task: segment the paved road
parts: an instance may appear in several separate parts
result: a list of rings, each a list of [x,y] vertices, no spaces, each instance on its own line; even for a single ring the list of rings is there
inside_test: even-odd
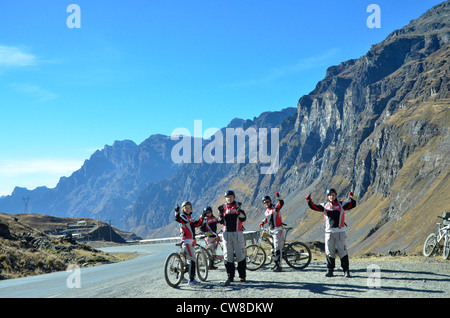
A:
[[[423,298],[450,297],[450,261],[443,261],[439,258],[397,257],[365,259],[351,259],[352,278],[348,279],[343,276],[341,271],[336,271],[336,277],[324,278],[325,266],[324,260],[314,260],[305,271],[295,271],[285,266],[283,273],[273,273],[267,268],[247,273],[248,283],[234,283],[228,287],[224,287],[225,271],[223,267],[209,273],[208,281],[197,287],[193,287],[183,284],[176,289],[169,287],[164,280],[163,271],[164,262],[169,252],[178,250],[173,243],[167,244],[142,245],[108,248],[102,249],[109,252],[134,251],[140,255],[133,259],[119,263],[81,269],[78,280],[74,278],[75,272],[63,272],[11,280],[0,281],[0,297],[55,297],[59,298],[70,297],[77,298],[148,297],[195,298],[202,299],[217,298],[221,299],[242,298],[340,297],[363,298],[392,298],[419,297]],[[80,286],[75,285],[80,281]]]
[[[60,272],[36,276],[0,281],[0,298],[10,297],[21,298],[73,297],[142,297],[143,290],[147,289],[157,280],[164,280],[162,267],[168,254],[177,249],[173,244],[138,245],[106,248],[100,249],[109,252],[136,252],[139,256],[128,261],[80,269],[80,271]]]

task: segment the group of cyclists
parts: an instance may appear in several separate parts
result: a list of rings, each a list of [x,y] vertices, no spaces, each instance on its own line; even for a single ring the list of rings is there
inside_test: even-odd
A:
[[[218,215],[217,219],[213,214],[212,208],[208,206],[203,210],[203,214],[198,220],[194,220],[191,215],[193,209],[192,204],[188,201],[183,202],[181,208],[177,206],[175,210],[175,221],[180,223],[181,237],[182,244],[188,258],[189,268],[189,279],[188,284],[193,285],[201,284],[195,278],[195,228],[199,227],[205,235],[206,240],[213,240],[217,232],[217,224],[222,224],[224,259],[227,276],[225,287],[234,282],[236,269],[234,258],[236,258],[238,275],[241,283],[246,282],[246,255],[245,250],[246,244],[243,232],[243,224],[247,218],[240,202],[235,202],[235,192],[229,189],[225,194],[225,203],[217,207]],[[326,277],[332,277],[335,268],[336,248],[340,258],[345,277],[350,277],[348,252],[345,241],[345,212],[357,206],[352,192],[349,192],[349,201],[345,202],[338,201],[336,189],[327,189],[327,202],[322,204],[315,204],[311,198],[311,194],[307,195],[306,199],[310,208],[324,214],[325,224],[325,248],[327,264]],[[272,270],[276,272],[281,272],[282,248],[284,244],[283,227],[280,211],[285,203],[278,192],[274,193],[278,200],[277,204],[273,203],[270,196],[263,196],[262,203],[265,207],[264,217],[259,226],[270,225],[270,233],[273,238],[273,256],[275,264]],[[217,269],[211,260],[209,269]],[[213,244],[209,245],[214,248]]]

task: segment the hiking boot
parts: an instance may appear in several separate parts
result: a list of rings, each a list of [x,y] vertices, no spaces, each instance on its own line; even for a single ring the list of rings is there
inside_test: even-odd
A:
[[[348,270],[346,271],[344,271],[344,277],[351,278],[351,276]]]
[[[334,271],[329,269],[325,275],[327,277],[333,277],[334,276],[333,272]]]

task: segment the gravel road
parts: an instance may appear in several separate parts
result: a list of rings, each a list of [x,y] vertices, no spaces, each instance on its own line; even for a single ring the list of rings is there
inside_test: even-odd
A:
[[[374,257],[376,258],[351,259],[350,265],[352,278],[345,278],[341,270],[335,270],[335,277],[329,278],[324,275],[326,270],[325,261],[315,259],[304,271],[298,271],[285,266],[282,273],[274,273],[268,268],[263,268],[257,271],[247,271],[247,283],[236,282],[227,288],[222,285],[226,275],[222,264],[217,271],[209,271],[208,280],[200,285],[193,287],[183,283],[176,289],[161,285],[156,292],[153,288],[148,290],[148,294],[143,296],[157,297],[236,298],[292,298],[339,297],[362,298],[425,298],[450,297],[450,262],[438,258],[412,257]]]
[[[356,259],[350,257],[351,278],[345,278],[341,270],[336,270],[335,277],[329,278],[325,277],[325,260],[318,254],[313,254],[314,259],[306,269],[301,271],[294,270],[283,264],[284,272],[276,273],[264,267],[256,271],[247,271],[247,283],[234,282],[228,287],[223,286],[226,276],[224,267],[221,263],[218,270],[210,271],[207,281],[198,286],[181,285],[177,288],[172,288],[165,282],[163,270],[166,256],[179,249],[172,243],[164,244],[124,246],[113,247],[104,249],[110,253],[127,252],[136,253],[137,257],[123,262],[81,269],[79,274],[80,288],[69,288],[67,282],[76,272],[60,272],[43,275],[0,281],[0,297],[39,298],[53,297],[61,298],[174,298],[163,302],[173,305],[171,311],[187,301],[206,301],[212,299],[217,303],[234,300],[252,301],[297,298],[321,298],[325,297],[358,298],[450,298],[450,261],[445,261],[439,256],[430,258],[420,257],[379,257]],[[150,301],[158,303],[158,299]]]

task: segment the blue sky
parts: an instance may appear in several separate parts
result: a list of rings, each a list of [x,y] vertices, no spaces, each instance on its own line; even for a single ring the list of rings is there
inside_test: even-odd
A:
[[[223,128],[235,117],[252,118],[265,111],[294,107],[301,96],[310,92],[325,75],[327,67],[366,54],[372,44],[380,42],[391,32],[404,26],[441,1],[427,0],[347,0],[343,1],[267,0],[151,0],[143,1],[57,0],[1,0],[0,8],[0,196],[10,194],[16,185],[33,189],[38,186],[54,187],[61,176],[68,176],[82,165],[94,151],[117,140],[130,139],[139,144],[151,135],[158,133],[169,135],[176,128],[183,127],[193,132],[195,119],[202,120],[204,130],[211,127]],[[365,11],[372,2],[380,7],[381,28],[369,28],[366,22],[371,13]],[[81,28],[67,28],[67,19],[71,14],[66,8],[73,3],[79,5]]]

